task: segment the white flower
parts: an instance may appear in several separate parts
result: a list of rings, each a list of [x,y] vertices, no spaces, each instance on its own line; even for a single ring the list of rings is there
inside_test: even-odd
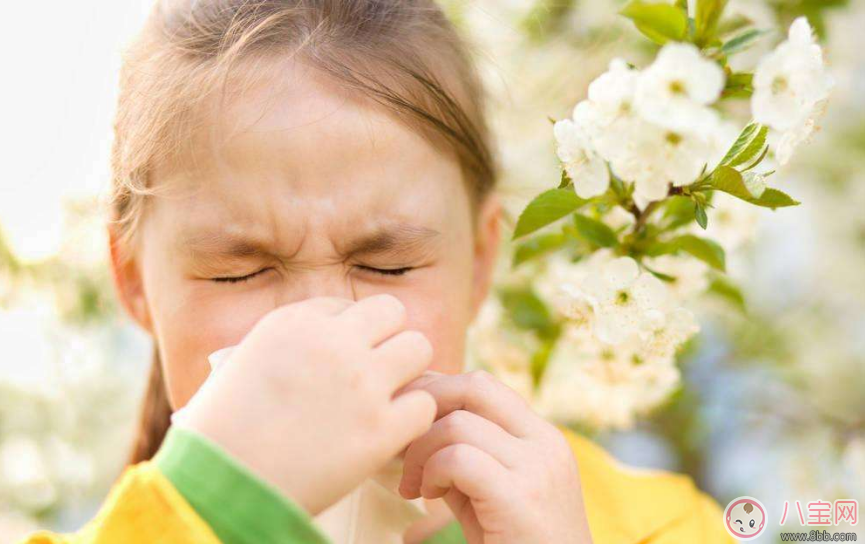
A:
[[[618,344],[629,339],[634,335],[644,336],[663,324],[664,314],[668,306],[668,292],[661,281],[648,272],[641,273],[636,261],[628,257],[619,257],[601,266],[586,278],[582,286],[582,290],[588,298],[595,312],[594,331],[599,339],[610,344]]]
[[[664,282],[674,299],[681,301],[686,301],[703,292],[708,286],[708,280],[707,276],[708,266],[703,262],[694,258],[669,255],[663,255],[658,257],[644,259],[647,268],[673,278],[673,281]]]
[[[634,105],[641,116],[652,123],[677,131],[700,132],[711,128],[717,121],[717,113],[708,106],[718,99],[723,89],[725,80],[723,70],[714,62],[703,57],[694,45],[682,43],[669,43],[663,47],[653,64],[644,70],[638,79],[634,100]]]
[[[631,117],[620,119],[608,126],[596,140],[597,150],[609,161],[613,172],[621,179],[635,183],[635,200],[647,202],[661,199],[667,196],[670,184],[677,186],[687,185],[695,181],[714,154],[714,144],[708,135],[693,133],[678,132],[655,125],[638,118]]]
[[[672,392],[679,382],[680,376],[672,358],[647,358],[626,347],[611,346],[600,341],[585,327],[567,326],[558,342],[550,359],[534,408],[545,417],[566,422],[581,422],[597,428],[611,428],[626,429],[633,425],[636,417],[656,406]]]
[[[797,147],[810,141],[814,133],[817,129],[817,124],[825,112],[825,107],[828,101],[824,100],[817,103],[808,116],[788,130],[781,133],[775,149],[775,156],[779,165],[786,165],[792,157],[793,153]]]
[[[623,180],[632,181],[643,174],[647,166],[641,161],[642,157],[640,153],[643,148],[640,144],[644,132],[653,128],[650,124],[632,115],[621,115],[609,124],[601,125],[594,140],[597,151],[609,162],[614,173]]]
[[[752,110],[756,121],[766,124],[779,131],[786,131],[801,125],[807,118],[811,116],[816,105],[827,97],[834,80],[825,72],[821,48],[816,44],[813,32],[806,18],[801,17],[796,19],[790,27],[788,39],[762,60],[757,67],[753,80]]]
[[[550,255],[545,261],[542,270],[535,274],[532,284],[534,290],[547,306],[555,311],[561,316],[574,322],[587,323],[593,314],[592,307],[588,298],[581,287],[587,277],[600,267],[617,257],[610,249],[602,248],[575,262],[570,257],[566,252],[557,252]]]
[[[608,161],[613,172],[623,180],[635,183],[635,199],[640,207],[666,196],[670,185],[680,186],[694,182],[702,169],[717,152],[713,138],[718,115],[699,101],[714,100],[703,87],[683,76],[685,95],[668,97],[662,100],[652,94],[653,85],[658,85],[661,77],[671,76],[668,86],[675,86],[679,72],[668,64],[683,55],[693,61],[692,54],[671,46],[663,58],[654,65],[649,76],[629,67],[623,59],[614,59],[606,72],[590,83],[588,99],[576,104],[571,121],[556,127],[560,158],[566,163],[573,162],[588,182],[581,187],[575,182],[578,195],[597,195],[606,190],[609,184],[609,174],[593,162],[596,158]],[[698,131],[671,128],[668,122],[657,123],[658,119],[670,117],[662,109],[672,106],[697,124],[674,123],[690,129],[698,125],[706,130]],[[644,105],[653,111],[648,120],[637,114],[636,102],[638,89],[644,80]],[[697,55],[697,71],[706,70],[706,63],[717,70],[715,65]]]
[[[623,59],[615,59],[610,63],[609,70],[589,84],[588,99],[581,102],[574,108],[573,117],[575,122],[589,134],[595,147],[602,157],[611,163],[617,174],[630,181],[639,166],[632,152],[634,137],[645,123],[635,115],[633,107],[634,93],[639,72],[628,67]]]
[[[602,194],[609,187],[610,175],[604,160],[609,160],[616,154],[625,141],[619,140],[611,141],[608,136],[626,128],[632,117],[632,102],[638,72],[629,68],[623,59],[615,59],[610,63],[609,70],[593,81],[589,87],[588,98],[575,106],[571,119],[557,122],[553,129],[557,142],[557,153],[569,176],[573,179],[576,193],[584,199]],[[599,149],[600,144],[606,146],[606,154]]]
[[[674,131],[646,123],[642,123],[632,131],[627,151],[613,161],[612,166],[617,175],[628,175],[624,178],[635,182],[635,198],[648,202],[662,199],[667,196],[670,184],[674,186],[682,186],[695,182],[715,152],[713,142],[707,135]]]
[[[597,106],[601,121],[607,125],[618,118],[630,116],[632,112],[635,93],[640,72],[629,67],[624,59],[616,58],[610,62],[608,71],[598,77],[588,87],[588,98],[591,103]],[[579,116],[575,112],[575,118]]]
[[[585,321],[591,316],[591,307],[579,287],[591,269],[585,260],[574,262],[563,252],[557,252],[547,258],[543,269],[535,278],[533,284],[534,290],[546,305],[562,316],[575,321]],[[594,252],[593,257],[606,252]]]
[[[678,307],[668,312],[665,317],[663,325],[653,330],[649,336],[641,346],[635,350],[642,359],[672,358],[682,344],[699,331],[699,326],[693,313],[686,308]]]
[[[557,153],[568,175],[573,181],[576,194],[582,198],[590,198],[604,193],[609,186],[610,177],[606,162],[596,152],[587,133],[580,128],[575,122],[566,118],[555,123],[554,128],[554,134],[557,141]]]

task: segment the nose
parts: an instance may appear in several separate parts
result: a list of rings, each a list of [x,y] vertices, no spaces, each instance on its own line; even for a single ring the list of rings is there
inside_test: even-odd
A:
[[[342,298],[356,301],[357,298],[351,275],[347,273],[343,267],[336,265],[324,268],[304,270],[286,276],[282,286],[278,290],[276,305],[279,306],[316,297],[331,297]]]

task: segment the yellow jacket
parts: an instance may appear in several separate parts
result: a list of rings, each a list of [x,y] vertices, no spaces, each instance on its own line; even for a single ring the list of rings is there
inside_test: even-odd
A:
[[[572,447],[578,463],[589,524],[595,544],[671,544],[675,543],[730,544],[735,542],[724,529],[721,509],[715,501],[697,488],[689,477],[664,471],[636,470],[620,464],[601,448],[589,440],[565,428],[560,427]],[[97,515],[75,534],[62,534],[40,531],[29,536],[20,544],[185,543],[217,544],[221,542],[212,528],[163,473],[154,461],[146,461],[125,469]],[[311,538],[296,538],[287,534],[285,542],[295,543],[320,542],[313,534]],[[250,535],[255,531],[254,518],[249,517]],[[304,523],[310,520],[309,516],[297,508]],[[258,544],[259,538],[243,539]]]

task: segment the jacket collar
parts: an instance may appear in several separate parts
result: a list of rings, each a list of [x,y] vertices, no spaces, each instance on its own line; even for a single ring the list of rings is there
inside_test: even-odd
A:
[[[694,484],[687,476],[659,470],[637,469],[621,464],[598,445],[565,427],[556,425],[564,434],[573,450],[577,461],[586,511],[594,542],[601,544],[635,544],[643,542],[677,520],[688,515],[693,506]]]

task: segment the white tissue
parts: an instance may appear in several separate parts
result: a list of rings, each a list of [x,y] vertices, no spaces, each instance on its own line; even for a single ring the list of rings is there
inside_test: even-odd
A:
[[[365,480],[351,492],[313,518],[315,525],[327,535],[333,544],[403,544],[403,533],[415,521],[425,516],[427,512],[422,498],[407,500],[398,494],[398,486],[402,475],[403,463],[402,458],[394,457],[378,472]],[[207,386],[210,379],[227,360],[234,346],[230,346],[211,353],[208,358],[211,368],[211,372],[201,389]],[[172,414],[171,419],[173,425],[182,425],[184,421],[183,407]]]

